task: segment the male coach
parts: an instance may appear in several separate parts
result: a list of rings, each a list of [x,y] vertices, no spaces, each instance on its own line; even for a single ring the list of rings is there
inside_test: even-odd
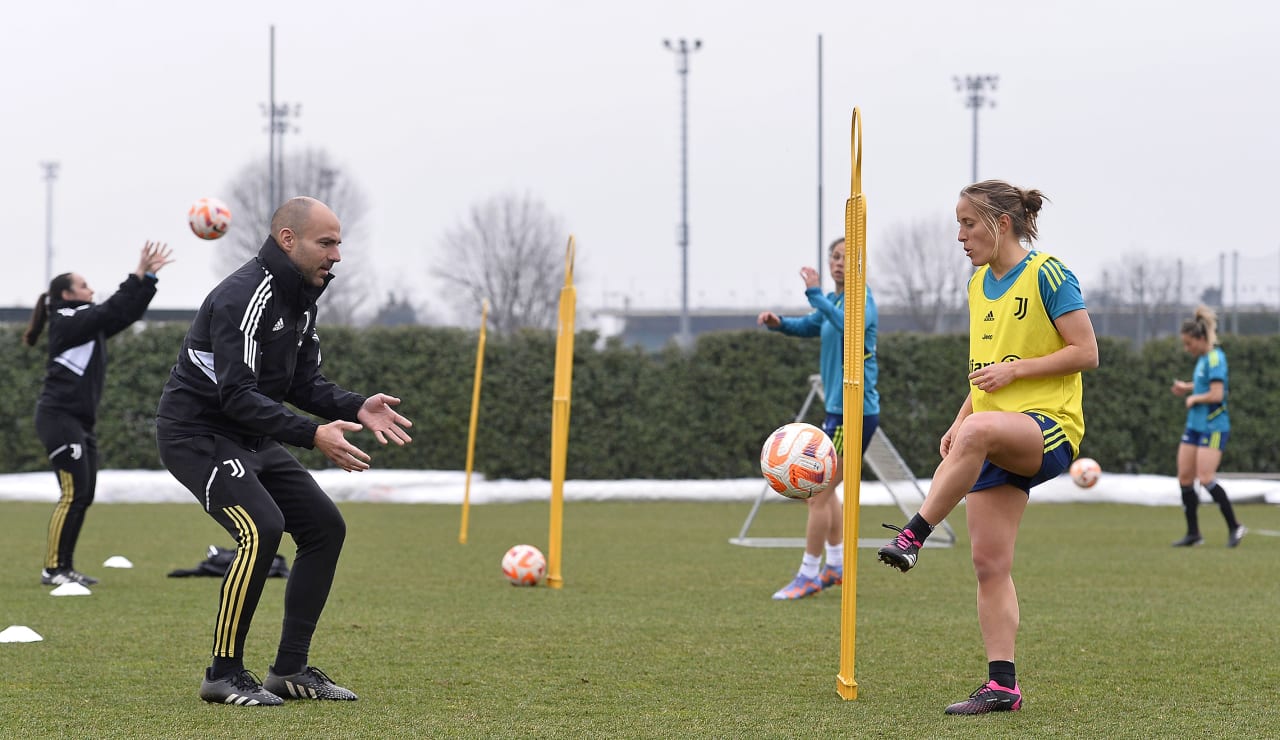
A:
[[[330,280],[332,266],[340,261],[341,227],[338,217],[320,201],[302,196],[285,202],[273,215],[270,234],[256,256],[226,278],[208,294],[185,338],[159,403],[157,438],[160,457],[173,476],[191,491],[206,512],[235,538],[238,550],[222,584],[210,665],[198,693],[205,701],[246,706],[283,704],[283,698],[356,700],[357,696],[308,663],[309,645],[330,590],[345,535],[345,523],[338,509],[305,468],[281,443],[318,449],[339,468],[353,473],[369,468],[369,456],[343,436],[367,427],[381,444],[409,442],[410,421],[393,410],[400,399],[380,393],[367,397],[342,389],[322,376],[315,303]],[[285,591],[283,626],[276,657],[262,684],[244,665],[244,642],[280,540],[285,532],[291,533],[298,549]],[[321,425],[284,404],[332,421]]]

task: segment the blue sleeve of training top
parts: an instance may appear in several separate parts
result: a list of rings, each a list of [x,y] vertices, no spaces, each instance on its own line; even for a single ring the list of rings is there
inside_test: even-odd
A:
[[[789,336],[810,337],[820,336],[823,320],[822,313],[815,311],[802,317],[780,317],[780,323],[778,327],[771,330],[780,332]]]
[[[1067,313],[1086,308],[1078,281],[1074,274],[1055,258],[1050,258],[1041,266],[1038,278],[1040,294],[1047,313],[1052,321]]]

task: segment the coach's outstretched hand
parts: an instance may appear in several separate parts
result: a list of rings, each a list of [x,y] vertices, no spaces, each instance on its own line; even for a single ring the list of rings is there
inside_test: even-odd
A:
[[[357,415],[360,422],[373,433],[380,443],[386,445],[389,439],[401,446],[413,440],[404,429],[412,426],[412,422],[395,411],[393,407],[400,403],[400,399],[381,393],[377,393],[367,398]]]
[[[363,427],[359,424],[343,420],[337,420],[317,427],[314,438],[314,446],[336,465],[347,472],[359,472],[369,469],[370,456],[345,439],[345,432],[359,432]]]
[[[329,460],[342,469],[349,472],[358,472],[369,469],[370,456],[345,438],[346,432],[357,432],[366,428],[373,432],[378,441],[385,445],[390,440],[401,446],[413,440],[403,429],[412,426],[412,422],[395,411],[392,407],[400,403],[400,399],[381,393],[368,397],[357,414],[360,424],[339,420],[318,426],[315,433],[314,444]]]

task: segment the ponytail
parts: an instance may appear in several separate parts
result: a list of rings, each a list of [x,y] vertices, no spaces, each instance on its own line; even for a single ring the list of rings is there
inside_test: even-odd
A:
[[[997,223],[1000,216],[1009,215],[1014,236],[1020,241],[1030,244],[1038,237],[1037,217],[1047,199],[1042,192],[1036,189],[1023,189],[1001,180],[987,180],[966,186],[961,192],[976,208],[993,237],[998,234]]]
[[[50,305],[55,296],[61,298],[63,291],[70,290],[72,273],[57,274],[50,282],[48,291],[40,295],[30,317],[29,325],[22,338],[24,343],[28,346],[34,346],[44,328],[48,318]]]
[[[1216,328],[1217,320],[1216,314],[1209,306],[1201,305],[1195,309],[1193,317],[1184,321],[1181,327],[1181,334],[1197,339],[1206,339],[1211,349],[1217,344]]]
[[[38,299],[31,315],[28,328],[23,334],[22,338],[24,343],[28,346],[34,346],[42,332],[46,323],[48,314],[48,293],[43,293]]]

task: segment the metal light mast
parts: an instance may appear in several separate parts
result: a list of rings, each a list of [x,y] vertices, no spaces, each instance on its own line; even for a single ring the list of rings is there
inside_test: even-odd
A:
[[[995,107],[995,101],[988,97],[987,91],[995,92],[998,81],[998,75],[970,75],[962,77],[953,77],[956,89],[964,94],[965,107],[972,110],[972,163],[971,182],[978,182],[978,145],[979,137],[978,112],[983,107]]]
[[[59,163],[55,161],[47,161],[39,163],[45,172],[46,192],[46,243],[45,266],[45,283],[46,287],[52,280],[52,263],[53,247],[52,234],[53,218],[52,213],[53,205],[53,185],[58,173]]]
[[[269,102],[263,107],[263,112],[269,119],[268,131],[269,139],[267,208],[266,213],[270,216],[283,199],[284,186],[283,165],[283,135],[290,129],[288,118],[300,115],[300,105],[277,104],[275,97],[275,30],[272,24],[269,34]]]
[[[681,221],[678,232],[678,243],[681,250],[682,265],[681,280],[681,311],[679,336],[678,341],[681,346],[687,348],[692,346],[692,339],[688,309],[688,258],[689,236],[688,213],[688,147],[687,134],[688,102],[687,83],[689,67],[689,55],[701,48],[701,41],[696,39],[690,44],[683,38],[674,44],[669,40],[664,40],[664,46],[676,54],[677,62],[677,70],[681,83]]]

